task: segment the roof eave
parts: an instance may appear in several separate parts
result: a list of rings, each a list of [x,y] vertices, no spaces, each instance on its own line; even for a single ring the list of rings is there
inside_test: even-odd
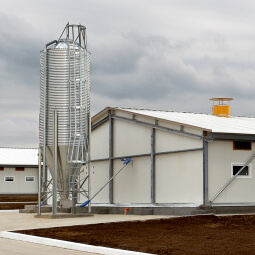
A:
[[[98,122],[104,117],[106,117],[104,116],[109,114],[107,113],[111,110],[115,110],[116,108],[111,107],[107,107],[105,108],[99,112],[91,118],[91,123],[92,125]]]
[[[209,138],[213,140],[233,140],[250,141],[255,141],[255,134],[251,134],[235,133],[230,133],[216,132],[212,132],[209,134]]]

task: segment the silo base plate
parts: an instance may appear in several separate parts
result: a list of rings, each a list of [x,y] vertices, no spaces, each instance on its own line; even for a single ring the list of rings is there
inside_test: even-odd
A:
[[[67,213],[59,213],[55,215],[50,214],[46,213],[40,215],[36,215],[33,217],[38,218],[46,218],[51,219],[70,218],[85,217],[94,216],[93,214],[87,213],[79,213],[75,214]]]

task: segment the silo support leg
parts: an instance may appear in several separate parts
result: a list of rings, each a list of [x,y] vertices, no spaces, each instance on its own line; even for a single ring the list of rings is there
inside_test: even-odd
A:
[[[39,178],[38,183],[38,215],[41,215],[41,197],[42,193],[41,195],[42,189],[41,190],[42,184],[42,173],[41,169],[42,171],[41,166],[41,150],[39,147],[38,163],[38,170],[39,174],[38,172],[39,177],[38,180]]]
[[[54,132],[53,149],[53,162],[54,166],[53,177],[53,199],[52,214],[55,215],[57,214],[57,166],[58,168],[57,160],[58,162],[57,153],[58,142],[57,140],[58,134],[57,130],[58,132],[57,124],[58,126],[57,119],[57,111],[54,111],[53,115],[54,125]]]

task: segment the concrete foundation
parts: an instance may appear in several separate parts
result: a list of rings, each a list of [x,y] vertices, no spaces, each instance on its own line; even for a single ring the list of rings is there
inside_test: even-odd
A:
[[[175,215],[179,216],[186,215],[209,214],[238,214],[255,213],[255,205],[216,205],[208,207],[192,206],[186,206],[178,207],[180,206],[166,207],[159,206],[151,207],[141,207],[137,206],[137,207],[131,206],[133,207],[125,206],[91,206],[91,212],[95,214],[124,214],[125,208],[129,208],[128,214],[133,215]],[[76,208],[78,212],[81,208]]]
[[[174,215],[179,216],[186,215],[209,214],[238,214],[255,213],[255,204],[250,205],[246,204],[241,204],[237,205],[224,205],[202,206],[155,206],[150,206],[118,205],[91,205],[91,214],[124,214],[125,208],[129,208],[126,214],[133,215]],[[60,214],[72,217],[72,215],[81,215],[88,216],[92,215],[88,213],[88,207],[76,207],[77,214],[72,214],[70,210],[64,210],[59,208],[58,211]],[[37,213],[37,208],[33,205],[28,205],[23,209],[19,211],[22,213]],[[42,213],[47,213],[52,212],[52,208],[49,206],[45,207],[42,207]],[[74,216],[77,217],[84,217],[82,216]]]
[[[25,205],[24,209],[20,209],[19,212],[22,213],[37,213],[38,211],[37,205]],[[41,211],[44,213],[52,212],[52,207],[50,206],[45,206],[41,208]]]
[[[22,213],[36,213],[38,212],[38,208],[37,205],[25,205],[24,209],[20,209],[19,212]],[[45,206],[41,207],[41,212],[44,213],[48,213],[52,212],[52,206],[48,205],[49,206]],[[58,213],[64,213],[71,214],[71,209],[69,208],[58,208]]]
[[[68,213],[60,213],[55,215],[49,214],[45,214],[37,215],[33,216],[36,218],[40,218],[55,219],[72,218],[85,217],[94,216],[93,214],[83,213],[74,214]]]

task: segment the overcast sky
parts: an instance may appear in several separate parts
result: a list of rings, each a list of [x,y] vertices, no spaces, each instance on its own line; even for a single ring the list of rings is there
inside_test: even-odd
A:
[[[67,22],[85,25],[87,29],[88,47],[92,55],[92,96],[92,115],[109,106],[113,106],[207,113],[211,112],[210,97],[231,97],[235,99],[231,104],[232,115],[255,116],[255,0],[106,0],[53,0],[1,0],[0,17],[0,89],[1,93],[0,108],[1,123],[0,128],[0,147],[38,147],[38,127],[40,74],[39,53],[47,42],[58,39]]]

